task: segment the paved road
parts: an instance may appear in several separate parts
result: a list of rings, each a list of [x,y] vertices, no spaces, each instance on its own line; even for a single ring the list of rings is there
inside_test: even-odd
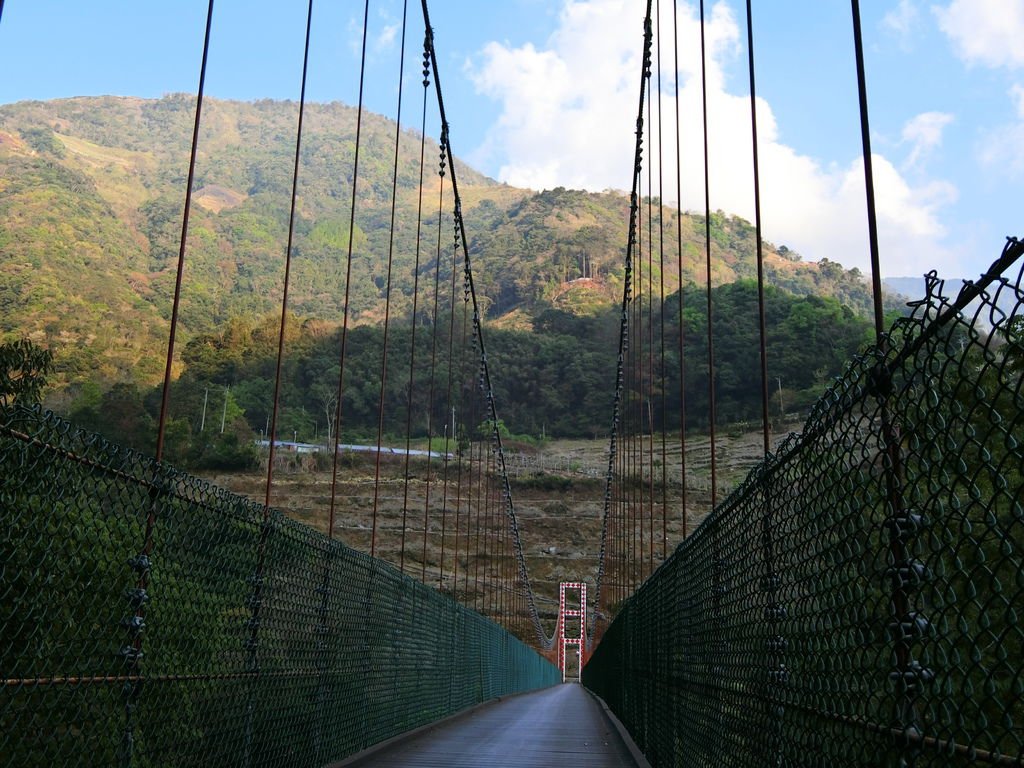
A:
[[[535,693],[513,697],[478,709],[466,716],[455,719],[439,727],[393,745],[384,751],[374,753],[357,764],[378,768],[581,768],[633,768],[637,765],[617,731],[596,701],[579,684],[563,684]]]

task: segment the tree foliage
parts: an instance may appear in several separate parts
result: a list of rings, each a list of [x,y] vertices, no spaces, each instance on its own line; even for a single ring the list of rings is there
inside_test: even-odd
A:
[[[0,105],[0,131],[11,137],[0,152],[0,253],[0,343],[28,334],[55,349],[53,392],[68,384],[67,401],[90,381],[105,389],[120,381],[146,388],[161,380],[181,228],[183,171],[187,164],[195,97],[175,93],[158,100],[102,97]],[[354,325],[380,325],[384,314],[388,253],[393,253],[391,316],[410,316],[416,279],[422,296],[437,275],[445,286],[453,274],[450,254],[417,245],[432,242],[436,216],[417,230],[419,135],[400,133],[395,233],[390,233],[394,124],[381,116],[366,115],[360,159],[360,197],[351,227],[351,164],[355,147],[355,109],[334,103],[308,105],[288,305],[299,315],[335,325],[346,311]],[[289,208],[296,103],[265,101],[248,103],[208,99],[204,108],[204,137],[186,247],[187,277],[180,314],[182,343],[220,333],[227,322],[263,316],[279,307]],[[525,328],[553,309],[593,317],[613,308],[621,297],[628,196],[615,192],[591,193],[563,188],[534,192],[499,184],[460,164],[459,177],[478,296],[489,322],[519,318]],[[802,263],[768,243],[765,264],[769,282],[797,295],[832,295],[859,313],[870,305],[862,276],[829,261]],[[654,202],[653,223],[668,247],[683,243],[683,275],[642,258],[636,265],[645,284],[664,279],[667,294],[702,278],[703,216],[677,213]],[[754,276],[755,231],[748,221],[719,211],[712,214],[716,286]],[[446,198],[439,222],[443,232],[451,231],[451,200]],[[201,350],[194,347],[187,363],[200,380]],[[216,354],[239,345],[226,336]],[[348,247],[352,245],[351,281],[346,282]]]
[[[28,405],[38,403],[52,371],[53,355],[49,349],[41,348],[28,339],[23,339],[0,345],[0,407],[17,404]]]

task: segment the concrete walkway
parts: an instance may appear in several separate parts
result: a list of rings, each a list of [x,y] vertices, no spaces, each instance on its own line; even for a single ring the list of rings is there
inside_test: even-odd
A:
[[[614,768],[643,766],[631,754],[631,750],[598,701],[579,684],[561,684],[538,692],[513,697],[478,708],[463,716],[457,716],[436,726],[344,762],[345,766],[373,766],[377,768],[575,768]]]

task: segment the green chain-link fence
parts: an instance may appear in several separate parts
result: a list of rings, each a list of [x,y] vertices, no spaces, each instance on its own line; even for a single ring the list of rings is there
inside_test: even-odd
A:
[[[541,687],[561,680],[555,668],[500,627],[390,567],[266,508],[78,430],[53,415],[15,406],[0,413],[0,766],[313,766],[331,762],[391,736],[500,695]]]
[[[621,718],[654,766],[897,766],[1024,765],[1024,296],[1021,277],[999,277],[1024,250],[1012,239],[987,279],[949,303],[935,277],[910,318],[896,322],[886,342],[856,360],[814,408],[801,436],[792,436],[761,464],[626,604],[605,634],[582,677]]]

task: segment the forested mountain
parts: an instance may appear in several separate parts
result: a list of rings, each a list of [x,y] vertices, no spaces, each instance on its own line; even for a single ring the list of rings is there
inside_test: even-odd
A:
[[[195,97],[172,94],[156,101],[113,96],[0,105],[0,342],[26,337],[54,351],[58,376],[48,402],[64,410],[97,408],[101,398],[143,392],[160,378],[176,267]],[[387,254],[394,253],[391,315],[399,329],[410,320],[418,250],[420,283],[451,279],[451,200],[438,215],[438,146],[427,139],[423,222],[418,233],[420,135],[412,131],[400,132],[394,240],[390,228],[395,123],[371,113],[363,119],[350,286],[345,284],[355,142],[355,109],[335,103],[306,105],[289,303],[302,328],[330,339],[340,324],[348,289],[350,323],[371,338],[384,317]],[[181,344],[214,339],[227,356],[241,354],[230,347],[252,337],[280,307],[298,104],[292,102],[207,100],[204,104],[181,310]],[[618,192],[592,193],[562,189],[534,192],[496,183],[460,163],[457,168],[478,293],[498,358],[520,345],[548,351],[557,339],[589,334],[586,323],[614,323],[614,308],[621,297],[628,197]],[[665,243],[647,243],[637,257],[639,291],[670,296],[681,289],[674,246],[683,241],[683,285],[704,282],[703,218],[644,201],[644,215]],[[827,313],[843,311],[848,321],[867,309],[869,296],[861,275],[826,259],[808,264],[783,246],[766,245],[766,271],[778,302],[793,302],[783,295],[828,297]],[[753,226],[721,212],[712,215],[713,283],[721,289],[755,274]],[[518,426],[585,433],[593,419],[549,414]],[[224,379],[223,370],[200,372],[195,353],[177,366],[197,380]],[[516,333],[545,337],[543,344],[518,338]],[[611,364],[613,349],[604,346],[602,367]],[[508,381],[506,396],[514,400],[516,383]]]

